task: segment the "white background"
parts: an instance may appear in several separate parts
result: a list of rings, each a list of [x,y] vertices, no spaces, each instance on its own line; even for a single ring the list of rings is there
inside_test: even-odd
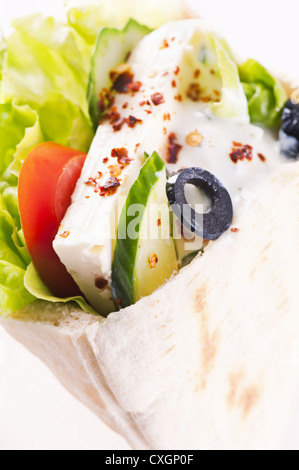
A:
[[[12,339],[0,327],[0,450],[7,449],[129,449],[127,443],[104,425],[88,410],[65,391],[43,364]],[[232,47],[240,52],[244,58],[251,57],[261,61],[273,70],[287,72],[292,79],[299,78],[299,0],[249,0],[245,1],[235,0],[189,0],[188,4],[193,4],[202,17],[222,31]],[[9,23],[13,17],[40,11],[56,15],[63,14],[62,0],[0,0],[0,26],[5,33],[9,31]]]

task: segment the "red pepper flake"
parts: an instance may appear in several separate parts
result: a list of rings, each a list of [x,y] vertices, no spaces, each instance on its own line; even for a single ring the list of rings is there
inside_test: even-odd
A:
[[[103,175],[103,173],[99,171],[98,174],[98,178],[101,179]]]
[[[233,141],[233,146],[236,147],[243,147],[243,144],[242,143]]]
[[[126,119],[124,118],[119,118],[113,125],[114,132],[120,131],[125,123],[126,123]]]
[[[197,83],[192,83],[189,87],[187,93],[187,97],[193,101],[196,102],[200,101],[201,97],[201,89],[199,84]]]
[[[174,72],[175,75],[178,75],[180,71],[180,67],[178,66],[177,66]]]
[[[122,299],[121,298],[117,298],[116,301],[115,300],[117,306],[121,306],[122,302]]]
[[[158,219],[157,222],[157,226],[160,227],[162,223],[161,219]]]
[[[175,37],[172,37],[171,41],[174,42],[175,41]]]
[[[195,70],[194,74],[194,78],[197,79],[198,79],[201,73],[201,71],[202,70],[198,69],[196,70]]]
[[[60,237],[65,238],[65,239],[69,237],[70,233],[69,231],[65,231],[64,233],[60,234]]]
[[[122,107],[123,109],[127,109],[129,105],[129,103],[127,102],[125,102]]]
[[[175,100],[180,101],[178,102],[182,102],[182,95],[177,95],[176,97],[175,95]]]
[[[121,166],[117,164],[115,165],[111,165],[108,167],[111,177],[116,177],[116,178],[121,175],[122,171]]]
[[[137,143],[135,147],[135,155],[137,153],[138,149],[139,148],[141,144],[139,143]]]
[[[165,126],[163,129],[164,134],[167,135],[167,129]]]
[[[164,97],[163,94],[158,92],[159,93],[156,93],[152,95],[151,94],[151,99],[154,105],[157,106],[162,104],[165,103]]]
[[[127,71],[117,76],[116,80],[115,78],[115,74],[111,74],[110,77],[114,83],[112,88],[116,91],[120,93],[126,93],[130,90],[129,89],[128,85],[132,84],[134,80],[134,75]]]
[[[169,48],[169,44],[167,40],[168,39],[164,39],[162,46],[159,48],[162,49]]]
[[[263,162],[266,162],[266,158],[263,154],[259,153],[258,154],[259,159]]]
[[[103,159],[103,164],[107,164],[109,160],[109,158],[107,157]]]
[[[126,119],[126,121],[127,123],[130,128],[134,128],[136,124],[142,124],[143,122],[142,120],[135,117],[131,115]]]
[[[108,179],[104,186],[101,186],[100,189],[101,191],[100,196],[109,196],[114,195],[117,191],[117,189],[120,185],[120,183],[118,179],[114,177],[112,177]]]
[[[108,89],[104,88],[100,93],[99,95],[100,99],[98,103],[99,108],[101,112],[102,113],[103,113],[113,104],[114,100],[114,98],[111,93]]]
[[[101,290],[105,289],[108,285],[108,280],[106,280],[106,279],[102,277],[99,277],[95,279],[95,287],[96,287]]]
[[[154,269],[156,266],[158,262],[158,258],[156,254],[152,254],[149,258],[149,264],[151,269]]]
[[[239,233],[240,231],[240,229],[236,228],[231,228],[231,232],[235,233]]]
[[[121,117],[119,111],[118,113],[118,109],[115,105],[113,108],[112,106],[110,113],[109,112],[106,116],[107,119],[109,119],[111,124],[118,121],[120,118]]]
[[[135,82],[129,83],[127,86],[128,90],[134,92],[139,92],[142,85],[143,84],[139,81],[137,81]]]
[[[177,141],[177,137],[175,133],[171,133],[168,138],[168,142],[169,142],[167,149],[167,162],[170,164],[176,164],[178,160],[178,155],[182,148],[182,146],[175,141]]]
[[[152,111],[148,110],[143,110],[148,114],[152,114]]]
[[[251,161],[253,160],[253,149],[254,148],[249,145],[244,145],[240,146],[238,142],[237,145],[232,148],[232,152],[230,153],[230,157],[233,162],[233,163],[237,164],[239,162],[237,161],[242,161],[246,160]]]
[[[121,165],[129,165],[132,160],[128,158],[128,150],[125,148],[113,148],[111,152],[111,156],[118,159],[118,163]]]
[[[173,80],[172,83],[172,87],[175,88],[176,88],[177,84],[175,80]]]
[[[169,75],[169,72],[167,71],[161,76],[165,77]]]
[[[89,199],[91,197],[89,196],[85,196],[86,199]]]
[[[142,107],[146,105],[150,106],[151,104],[149,100],[145,101],[143,101],[138,104]]]
[[[171,118],[171,117],[169,113],[165,113],[167,114],[164,114],[163,119],[165,121],[169,120],[170,122]]]

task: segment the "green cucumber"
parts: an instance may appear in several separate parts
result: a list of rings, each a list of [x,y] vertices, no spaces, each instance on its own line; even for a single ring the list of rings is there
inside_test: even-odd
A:
[[[100,32],[97,39],[91,61],[91,67],[87,95],[90,115],[96,131],[98,127],[101,114],[99,106],[100,92],[104,89],[110,90],[112,86],[112,82],[110,78],[110,72],[119,65],[125,62],[129,53],[131,53],[136,44],[146,35],[152,31],[146,26],[142,25],[131,18],[123,30],[105,27]]]
[[[141,298],[151,294],[155,290],[166,282],[178,269],[175,247],[173,240],[170,234],[170,221],[168,201],[166,193],[166,171],[164,163],[156,152],[144,163],[139,176],[131,188],[120,218],[112,268],[112,291],[113,299],[117,308],[124,308],[133,304]],[[136,217],[135,208],[139,216]],[[133,207],[136,203],[140,206]]]

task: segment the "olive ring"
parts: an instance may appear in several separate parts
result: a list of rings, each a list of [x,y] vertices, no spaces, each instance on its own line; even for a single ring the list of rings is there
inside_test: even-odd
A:
[[[207,171],[200,168],[188,168],[171,174],[168,179],[166,189],[171,209],[185,227],[200,237],[207,240],[217,240],[230,227],[233,217],[233,207],[231,197],[220,181],[212,174]],[[197,213],[186,200],[185,189],[186,184],[190,184],[202,190],[210,199],[212,203],[212,207],[210,211],[204,214]],[[187,211],[186,206],[189,206]]]

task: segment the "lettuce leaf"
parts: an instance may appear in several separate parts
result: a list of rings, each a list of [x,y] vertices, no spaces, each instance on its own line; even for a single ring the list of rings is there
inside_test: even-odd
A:
[[[248,109],[246,97],[239,78],[238,67],[232,58],[228,47],[226,43],[218,38],[214,35],[211,35],[212,42],[216,51],[218,62],[218,67],[222,82],[221,97],[221,101],[212,104],[212,109],[214,113],[222,117],[228,117],[242,123],[249,123]]]
[[[240,77],[248,103],[248,108],[251,122],[257,124],[261,124],[269,128],[275,127],[279,124],[283,108],[287,98],[286,93],[281,84],[259,63],[252,59],[249,59],[239,67],[239,73]]]
[[[37,282],[38,275],[29,275],[27,271],[33,272],[33,268],[29,269],[31,260],[26,247],[21,227],[17,196],[17,186],[20,169],[29,151],[39,143],[49,140],[84,151],[88,150],[94,135],[88,111],[86,93],[91,53],[92,49],[77,32],[68,25],[64,25],[49,18],[45,18],[40,15],[34,15],[14,21],[15,32],[5,41],[0,41],[0,157],[0,312],[9,313],[33,301],[38,297],[54,302],[59,301],[49,293],[41,281]],[[86,311],[93,312],[83,298],[73,299]],[[65,302],[71,299],[60,299]]]
[[[45,18],[38,14],[17,20],[13,24],[15,31],[7,40],[7,54],[3,74],[3,87],[6,100],[17,99],[20,103],[27,104],[34,108],[42,104],[50,91],[57,91],[79,106],[88,117],[86,94],[91,49],[75,31],[56,22],[51,18]]]
[[[82,36],[87,43],[93,45],[99,32],[102,27],[115,27],[121,29],[126,25],[130,18],[134,18],[138,22],[151,28],[155,28],[166,22],[182,18],[183,14],[182,2],[179,0],[153,0],[146,2],[139,0],[65,0],[65,4],[70,8],[68,15],[69,24]]]

